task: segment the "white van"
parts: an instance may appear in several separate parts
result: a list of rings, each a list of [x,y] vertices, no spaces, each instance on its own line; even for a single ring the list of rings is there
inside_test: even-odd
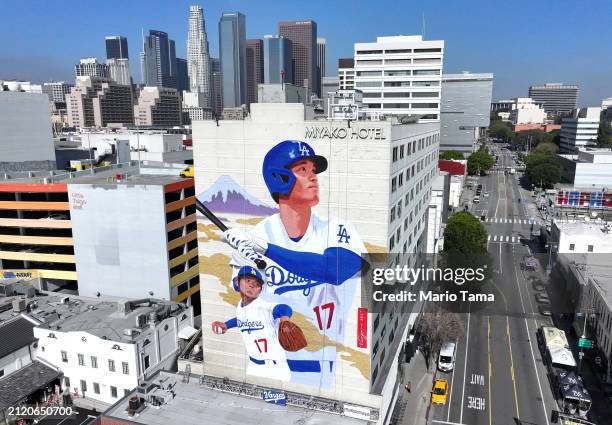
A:
[[[445,372],[449,372],[454,369],[456,350],[456,344],[453,342],[448,342],[443,344],[440,350],[438,362],[438,370]]]

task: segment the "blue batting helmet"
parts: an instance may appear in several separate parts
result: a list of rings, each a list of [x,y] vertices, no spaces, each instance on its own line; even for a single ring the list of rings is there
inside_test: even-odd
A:
[[[278,203],[279,195],[288,195],[294,186],[295,181],[295,177],[289,169],[292,164],[298,161],[308,159],[314,162],[317,174],[326,170],[328,165],[326,158],[322,156],[316,155],[313,148],[305,142],[292,140],[285,140],[269,150],[264,159],[262,168],[264,180],[269,191],[274,200]]]
[[[264,282],[261,274],[258,270],[253,267],[249,266],[242,266],[239,270],[236,276],[232,279],[233,287],[238,293],[240,291],[239,284],[239,280],[241,277],[250,276],[255,277],[262,286]]]

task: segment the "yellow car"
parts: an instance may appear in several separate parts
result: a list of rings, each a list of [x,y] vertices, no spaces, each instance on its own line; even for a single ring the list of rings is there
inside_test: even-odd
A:
[[[431,402],[433,404],[445,405],[447,401],[448,391],[448,384],[447,380],[443,379],[437,379],[434,384],[433,389],[431,392],[432,395]]]
[[[194,168],[191,164],[190,166],[181,171],[180,174],[183,177],[189,177],[193,178],[194,176]]]

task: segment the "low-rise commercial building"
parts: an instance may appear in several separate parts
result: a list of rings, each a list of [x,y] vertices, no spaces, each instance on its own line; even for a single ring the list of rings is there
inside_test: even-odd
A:
[[[571,254],[582,253],[605,254],[612,254],[612,230],[610,224],[602,221],[576,221],[554,220],[552,224],[551,233],[551,239],[555,245],[554,250],[559,253],[566,253]]]
[[[534,124],[544,124],[547,118],[547,114],[545,110],[531,98],[516,98],[513,103],[509,118],[513,125]]]
[[[149,296],[183,302],[193,306],[199,315],[199,275],[194,184],[192,179],[178,176],[184,166],[146,162],[132,163],[62,174],[41,174],[31,173],[22,178],[16,174],[0,180],[0,268],[40,280],[44,287],[72,284],[81,295],[95,297],[99,295],[138,298]]]
[[[442,247],[443,239],[444,225],[448,217],[451,176],[449,172],[441,172],[432,180],[431,197],[428,213],[427,240],[427,253],[432,254],[439,252]]]
[[[578,187],[587,187],[603,189],[612,187],[612,150],[608,149],[582,148],[572,155],[562,154],[558,155],[559,160],[561,167],[561,178],[563,182],[572,184]]]
[[[340,58],[338,61],[338,68],[339,90],[353,90],[355,87],[354,76],[355,78],[355,71],[354,67],[355,63],[353,58]]]
[[[181,125],[181,101],[180,94],[176,89],[156,86],[152,87],[146,86],[141,89],[139,93],[138,101],[133,110],[135,123],[138,126],[172,127]]]
[[[599,124],[600,120],[601,109],[597,107],[589,107],[587,108],[581,108],[574,110],[571,116],[563,118],[560,136],[560,153],[574,153],[583,148],[595,146],[598,135]]]

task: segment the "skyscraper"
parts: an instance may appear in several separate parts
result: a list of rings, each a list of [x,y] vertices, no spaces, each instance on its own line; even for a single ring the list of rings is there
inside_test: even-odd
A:
[[[107,59],[129,59],[128,50],[127,38],[123,36],[108,36],[105,38],[106,46],[106,53]]]
[[[223,108],[222,89],[222,78],[220,64],[220,60],[217,58],[210,58],[211,79],[212,87],[211,95],[212,101],[212,111],[215,117],[221,117],[222,112]]]
[[[263,83],[264,66],[263,59],[263,40],[259,39],[250,39],[246,41],[246,57],[247,79],[247,98],[248,104],[255,103],[258,101],[258,84]]]
[[[177,77],[176,78],[177,84],[176,88],[180,91],[178,92],[189,90],[190,88],[190,78],[188,74],[188,62],[186,59],[178,58],[176,60]]]
[[[149,35],[145,37],[143,47],[141,54],[141,71],[143,83],[147,86],[153,86],[175,88],[177,87],[177,76],[175,46],[175,41],[168,39],[168,34],[162,31],[150,30]]]
[[[246,72],[246,39],[245,16],[239,12],[223,13],[219,23],[219,44],[220,62],[222,78],[222,86],[223,108],[237,107],[247,103]]]
[[[317,69],[317,23],[311,20],[305,21],[287,21],[279,23],[279,35],[290,39],[292,43],[293,67],[293,80],[295,85],[309,88],[313,93],[320,94]]]
[[[576,104],[578,91],[578,86],[574,85],[565,85],[561,83],[547,83],[542,86],[529,86],[528,97],[533,99],[535,103],[542,104],[545,111],[551,115],[568,115],[576,108]]]
[[[287,38],[279,36],[273,36],[269,35],[264,37],[263,43],[264,61],[264,83],[285,83],[294,84],[293,78],[292,57],[292,42]]]
[[[209,49],[202,7],[192,4],[189,8],[187,50],[187,66],[188,70],[190,91],[201,93],[200,98],[203,104],[198,106],[210,107],[211,97],[211,75]]]
[[[326,75],[326,65],[325,61],[326,49],[326,38],[317,38],[317,64],[319,79],[319,84],[322,84],[323,79]]]
[[[98,62],[97,58],[90,57],[92,58],[81,58],[79,64],[75,64],[75,77],[87,76],[92,77],[97,77],[108,78],[108,69],[107,65]]]

